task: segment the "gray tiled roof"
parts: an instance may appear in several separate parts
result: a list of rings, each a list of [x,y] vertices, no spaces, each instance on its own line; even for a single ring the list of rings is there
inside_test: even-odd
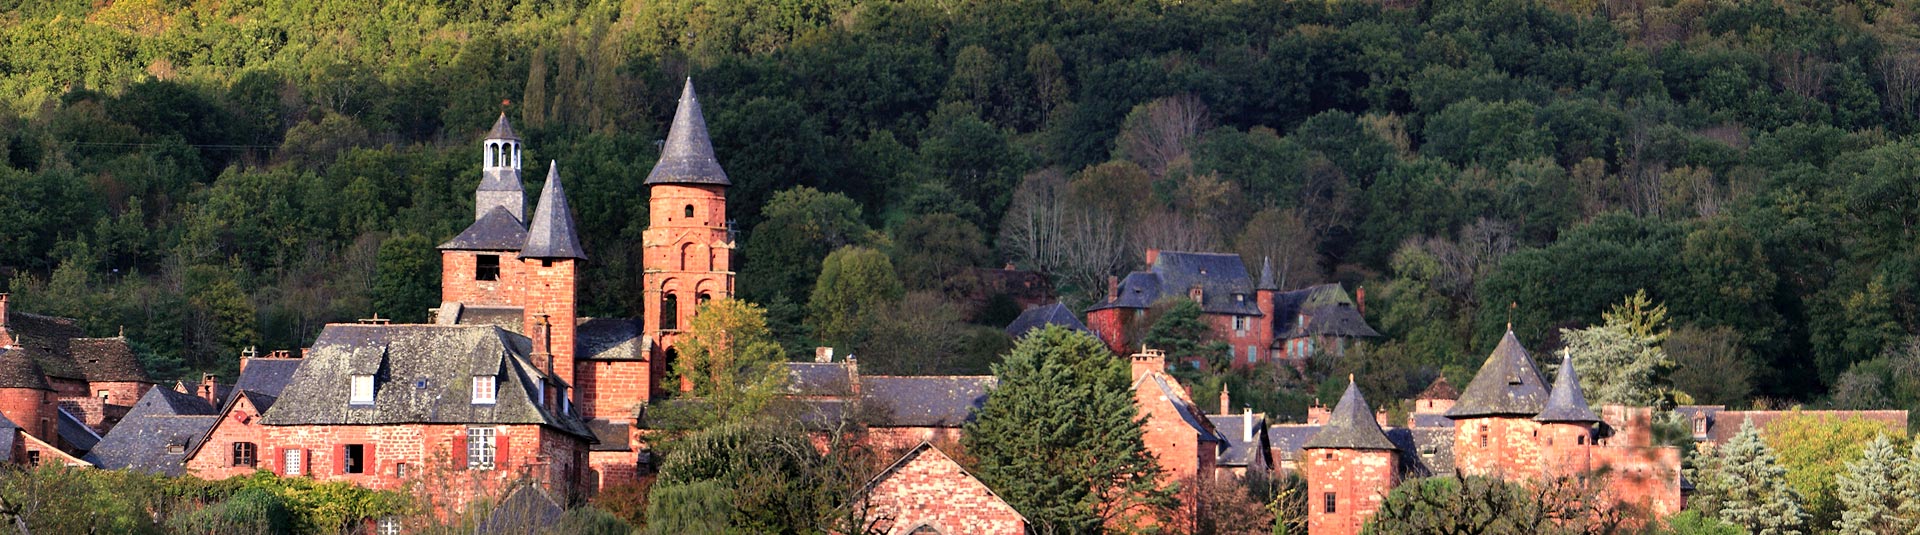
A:
[[[266,425],[300,425],[433,423],[450,424],[544,424],[583,437],[591,437],[582,420],[548,411],[536,396],[542,377],[528,357],[529,339],[491,326],[384,325],[334,324],[325,327],[274,407],[261,415]],[[373,404],[360,406],[350,405],[348,399],[352,375],[371,373],[377,375]],[[489,405],[471,403],[471,380],[476,375],[496,375],[497,402]]]
[[[565,513],[565,509],[551,496],[537,485],[527,484],[518,487],[512,491],[491,510],[475,529],[475,535],[533,535],[546,532]]]
[[[522,248],[527,240],[527,228],[505,208],[496,206],[485,215],[468,226],[460,235],[438,246],[442,250],[513,251]]]
[[[8,462],[12,460],[11,455],[17,440],[19,432],[23,431],[14,423],[10,420],[0,415],[0,462]]]
[[[486,139],[521,140],[514,132],[506,115],[503,111],[494,124],[486,135]]]
[[[1454,442],[1454,432],[1450,429],[1418,428],[1413,429],[1399,428],[1386,429],[1387,436],[1400,450],[1402,471],[1415,477],[1424,477],[1440,474],[1449,474],[1454,472],[1453,446]]]
[[[597,443],[589,448],[594,451],[626,451],[630,449],[629,442],[629,431],[631,424],[623,422],[615,422],[603,419],[598,419],[587,422],[587,427],[597,439]]]
[[[1327,424],[1302,447],[1309,449],[1327,448],[1332,449],[1377,449],[1392,450],[1397,448],[1384,434],[1372,410],[1352,381],[1330,414]]]
[[[456,325],[496,326],[508,331],[524,335],[524,307],[519,307],[462,305],[455,323]]]
[[[853,366],[845,362],[787,362],[788,375],[787,390],[789,394],[801,396],[846,396],[852,393]]]
[[[1276,345],[1284,338],[1321,334],[1362,337],[1376,337],[1380,335],[1366,324],[1364,318],[1354,309],[1355,303],[1339,283],[1326,283],[1301,289],[1277,293],[1274,297],[1273,331],[1276,335]],[[1298,323],[1303,313],[1312,318],[1307,328],[1302,330]],[[1317,327],[1313,324],[1326,324]]]
[[[1310,336],[1379,337],[1379,333],[1370,327],[1354,307],[1346,304],[1333,304],[1297,311],[1294,315],[1293,327],[1286,331],[1281,331],[1275,336],[1277,345],[1283,340]],[[1306,321],[1303,325],[1298,321],[1304,314]]]
[[[70,343],[72,339],[85,335],[72,319],[17,312],[8,312],[5,324],[16,343],[15,352],[23,354],[33,360],[47,377],[86,381],[85,371],[72,359]]]
[[[1457,400],[1459,397],[1459,392],[1447,380],[1444,376],[1438,376],[1429,386],[1420,393],[1416,395],[1414,399],[1425,400]]]
[[[181,475],[185,472],[184,463],[188,451],[195,450],[207,432],[221,417],[214,415],[198,415],[184,416],[145,414],[136,417],[130,414],[111,430],[88,454],[85,459],[105,469],[122,469],[167,475]]]
[[[129,411],[119,425],[124,425],[127,421],[148,415],[170,416],[193,415],[216,415],[218,409],[200,397],[166,388],[156,387],[150,389]]]
[[[1415,414],[1411,416],[1414,427],[1421,428],[1437,428],[1452,429],[1455,425],[1454,420],[1443,415],[1439,414]]]
[[[1535,364],[1510,329],[1481,367],[1453,407],[1447,412],[1447,416],[1455,418],[1502,415],[1531,417],[1538,414],[1544,407],[1548,392]]]
[[[1563,354],[1555,382],[1543,409],[1533,420],[1541,422],[1591,423],[1601,422],[1600,418],[1591,411],[1580,386],[1576,371],[1570,360],[1570,356]]]
[[[1006,327],[1005,332],[1010,336],[1018,338],[1033,330],[1042,328],[1049,325],[1059,325],[1075,331],[1089,332],[1088,328],[1064,304],[1056,303],[1027,308],[1012,322]]]
[[[155,383],[146,373],[123,336],[110,338],[76,338],[69,341],[73,359],[86,376],[88,381]]]
[[[1305,443],[1322,428],[1318,425],[1286,424],[1269,426],[1267,434],[1269,443],[1271,448],[1280,452],[1282,457],[1286,459],[1297,459]]]
[[[1278,286],[1274,279],[1271,257],[1263,257],[1261,271],[1259,281],[1256,286],[1256,290],[1278,290]]]
[[[30,355],[28,351],[18,348],[0,348],[0,388],[25,388],[51,391],[53,390],[47,381],[41,367]]]
[[[1226,442],[1216,459],[1219,466],[1252,466],[1262,456],[1270,456],[1270,450],[1267,446],[1267,433],[1255,433],[1252,441],[1246,440],[1246,425],[1247,419],[1245,414],[1223,414],[1206,416],[1219,436]],[[1256,431],[1267,429],[1265,415],[1255,414],[1252,423]],[[1271,466],[1271,462],[1261,462],[1260,465]]]
[[[530,219],[525,246],[520,251],[520,258],[566,258],[583,260],[587,258],[579,242],[566,193],[557,169],[557,162],[550,162],[549,173],[535,211]]]
[[[94,448],[102,438],[85,424],[64,408],[57,408],[57,415],[56,432],[62,440],[75,449],[83,452]]]
[[[958,427],[971,420],[975,411],[982,406],[997,380],[991,376],[862,376],[860,382],[863,408],[871,420],[868,424],[883,427]]]
[[[1198,287],[1202,290],[1201,310],[1206,313],[1262,316],[1255,298],[1254,283],[1237,254],[1161,251],[1147,271],[1130,273],[1120,285],[1118,299],[1096,305],[1093,310],[1108,308],[1146,308],[1159,299],[1170,297],[1187,298],[1191,289]]]
[[[641,325],[638,320],[619,318],[584,318],[578,321],[575,334],[577,353],[576,358],[580,360],[643,360],[647,357],[643,342],[644,338],[641,332]]]
[[[689,77],[685,83],[671,127],[663,146],[660,158],[646,179],[645,184],[702,184],[730,186],[730,180],[715,158],[701,106]]]
[[[288,385],[305,359],[296,358],[252,358],[235,383],[235,388],[241,391],[246,391],[273,396],[278,396]]]

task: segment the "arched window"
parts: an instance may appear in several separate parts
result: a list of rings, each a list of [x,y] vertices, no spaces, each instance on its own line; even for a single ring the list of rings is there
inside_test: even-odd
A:
[[[695,210],[693,205],[689,204],[684,207],[684,216],[688,218],[693,218],[695,215]]]
[[[694,243],[682,243],[680,250],[680,256],[678,269],[683,270],[695,270]]]
[[[493,167],[497,167],[500,166],[498,144],[490,143],[487,146],[487,153],[491,161],[489,165]]]
[[[697,295],[697,305],[704,305],[711,300],[711,295],[704,292]]]
[[[677,330],[677,325],[678,303],[677,296],[671,293],[667,293],[662,297],[662,302],[659,322],[661,330]]]

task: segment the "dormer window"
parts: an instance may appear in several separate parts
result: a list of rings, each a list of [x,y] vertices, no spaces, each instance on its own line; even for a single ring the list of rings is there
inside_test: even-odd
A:
[[[371,405],[374,400],[374,376],[370,375],[354,375],[352,379],[350,395],[350,404],[355,405]]]
[[[473,377],[472,388],[472,404],[495,404],[497,398],[496,377],[489,375],[477,375]]]

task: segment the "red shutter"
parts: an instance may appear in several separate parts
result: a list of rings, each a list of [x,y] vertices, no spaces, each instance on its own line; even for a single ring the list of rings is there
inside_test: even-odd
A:
[[[346,473],[345,468],[345,445],[341,444],[336,444],[333,449],[333,473],[336,475],[341,475]]]
[[[286,448],[274,448],[272,451],[273,454],[268,464],[269,469],[282,476],[286,476],[286,466],[284,465],[285,453]]]
[[[378,474],[377,465],[375,461],[375,444],[368,444],[363,447],[363,462],[362,473],[367,474]]]
[[[311,455],[312,457],[312,449],[301,449],[301,454],[303,459],[302,463],[303,467],[303,475],[310,477],[313,476],[314,470]]]
[[[463,429],[453,438],[451,457],[454,463],[453,470],[466,470],[468,465],[467,456],[467,438]]]
[[[510,441],[508,436],[501,435],[496,438],[497,442],[496,447],[496,469],[501,470],[507,470],[509,463],[509,445]]]

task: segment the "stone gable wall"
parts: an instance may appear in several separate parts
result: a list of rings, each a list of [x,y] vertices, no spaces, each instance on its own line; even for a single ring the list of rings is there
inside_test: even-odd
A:
[[[891,472],[883,475],[874,482],[864,501],[866,517],[890,535],[913,533],[916,528],[928,526],[947,534],[1025,534],[1025,522],[1017,512],[937,449],[927,448]]]

